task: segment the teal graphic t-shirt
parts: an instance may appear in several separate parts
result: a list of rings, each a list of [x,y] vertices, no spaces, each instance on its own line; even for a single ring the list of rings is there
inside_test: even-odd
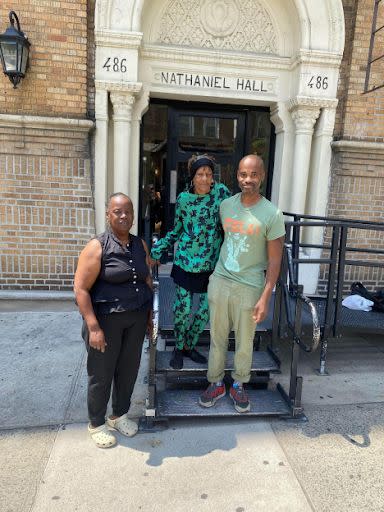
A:
[[[230,279],[253,287],[263,287],[265,279],[264,274],[268,264],[267,249],[267,242],[276,239],[285,235],[284,221],[282,212],[263,196],[254,206],[244,207],[241,202],[241,193],[222,201],[220,208],[220,216],[224,232],[224,240],[214,274],[224,278]]]
[[[214,184],[210,192],[203,195],[194,194],[186,191],[179,194],[176,202],[174,226],[172,230],[168,232],[164,238],[160,239],[150,252],[153,259],[158,259],[178,242],[174,260],[175,264],[185,271],[195,273],[213,270],[217,261],[223,237],[219,214],[220,203],[231,194],[224,184]]]

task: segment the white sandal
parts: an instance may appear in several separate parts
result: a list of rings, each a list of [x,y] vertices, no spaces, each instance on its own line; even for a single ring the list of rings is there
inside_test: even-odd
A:
[[[92,439],[99,448],[108,448],[114,446],[117,442],[115,437],[108,429],[106,423],[98,427],[93,428],[88,424],[88,431]]]
[[[115,429],[125,436],[131,437],[135,435],[138,431],[138,427],[137,423],[127,418],[127,413],[115,419],[107,418],[107,423],[110,427]]]

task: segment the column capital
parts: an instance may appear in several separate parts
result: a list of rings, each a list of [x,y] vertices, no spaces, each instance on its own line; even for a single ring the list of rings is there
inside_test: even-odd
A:
[[[132,109],[135,101],[135,97],[132,93],[126,92],[111,92],[110,96],[113,107],[113,121],[131,121],[132,117]]]
[[[320,113],[320,108],[316,106],[300,105],[296,105],[290,108],[291,115],[296,127],[296,133],[312,134],[315,123]]]

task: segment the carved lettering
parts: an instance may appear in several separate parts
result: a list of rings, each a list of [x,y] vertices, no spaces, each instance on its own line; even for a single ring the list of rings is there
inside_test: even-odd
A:
[[[159,73],[155,73],[155,79],[166,85],[172,85],[199,88],[222,89],[228,89],[246,92],[269,93],[274,93],[274,86],[273,82],[266,82],[263,80],[255,80],[239,77],[239,78],[197,74],[169,72],[163,71]]]

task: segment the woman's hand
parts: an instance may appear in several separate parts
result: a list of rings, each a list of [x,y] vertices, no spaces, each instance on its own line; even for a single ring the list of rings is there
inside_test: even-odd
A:
[[[105,348],[107,345],[104,334],[103,330],[100,328],[88,332],[90,333],[89,334],[89,345],[94,349],[99,351],[103,353],[105,352]]]
[[[154,259],[149,256],[148,259],[150,266],[153,267],[157,265],[158,266],[160,265],[160,261]]]

